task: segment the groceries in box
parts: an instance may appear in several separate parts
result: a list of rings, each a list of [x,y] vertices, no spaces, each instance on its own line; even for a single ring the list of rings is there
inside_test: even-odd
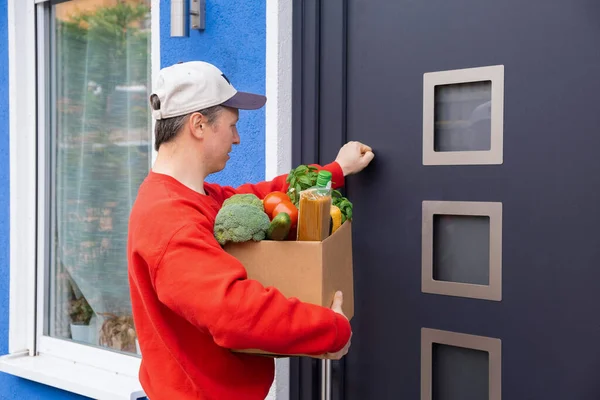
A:
[[[287,298],[296,298],[304,302],[330,307],[336,291],[341,290],[344,296],[342,309],[347,318],[351,319],[354,314],[353,270],[352,257],[352,203],[338,191],[332,189],[331,173],[311,166],[301,166],[290,172],[287,179],[289,186],[288,192],[272,192],[261,200],[253,194],[237,194],[226,200],[216,218],[214,233],[215,237],[227,252],[237,258],[244,266],[250,279],[255,279],[265,286],[277,288]],[[247,349],[240,352],[273,355],[254,349]]]

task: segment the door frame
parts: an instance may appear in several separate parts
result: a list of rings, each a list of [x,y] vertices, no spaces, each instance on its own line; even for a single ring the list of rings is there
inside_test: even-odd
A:
[[[292,47],[292,165],[314,163],[325,164],[334,160],[340,148],[347,140],[346,120],[347,110],[346,100],[347,80],[346,71],[347,49],[347,0],[293,0]],[[330,376],[331,397],[324,395],[321,385],[323,372],[321,360],[302,358],[290,358],[290,400],[344,399],[345,360],[331,361],[331,368],[326,371]]]

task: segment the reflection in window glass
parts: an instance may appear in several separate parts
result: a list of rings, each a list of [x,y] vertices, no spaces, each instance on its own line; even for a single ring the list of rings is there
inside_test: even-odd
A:
[[[151,154],[151,122],[148,104],[150,72],[150,0],[74,0],[55,4],[52,9],[54,34],[51,59],[52,89],[51,100],[53,137],[52,146],[53,162],[51,212],[52,217],[50,291],[50,302],[47,332],[50,336],[73,340],[118,351],[137,352],[129,297],[126,252],[128,215],[140,184],[148,172]]]
[[[435,86],[434,127],[434,150],[438,152],[457,151],[485,151],[491,149],[491,81],[483,81],[457,84],[441,85]]]

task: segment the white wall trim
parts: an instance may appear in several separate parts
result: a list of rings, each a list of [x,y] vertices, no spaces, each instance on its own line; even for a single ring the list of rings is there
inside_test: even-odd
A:
[[[267,95],[265,126],[265,179],[271,179],[279,175],[289,172],[292,167],[292,127],[293,45],[293,0],[266,0],[266,97]],[[290,369],[289,358],[277,358],[275,380],[266,400],[290,400]],[[323,360],[323,369],[322,382],[330,381],[331,360]]]
[[[287,173],[292,167],[292,14],[293,7],[291,0],[266,0],[266,93],[267,99],[265,115],[265,179],[271,179],[278,175]],[[290,396],[289,387],[289,359],[285,358],[276,359],[276,368],[275,381],[266,400],[289,400]]]
[[[266,5],[266,95],[268,99],[266,104],[265,133],[265,178],[270,179],[280,174],[289,172],[292,167],[291,163],[292,155],[292,12],[293,8],[291,0],[267,0]]]
[[[8,0],[8,43],[9,81],[9,120],[10,215],[9,296],[9,353],[27,352],[33,356],[35,341],[35,324],[36,298],[35,294],[36,268],[36,171],[37,167],[36,150],[36,55],[35,5],[33,1]]]
[[[148,91],[151,93],[151,89],[157,75],[161,67],[161,55],[160,32],[160,0],[151,0],[151,75],[151,86]],[[152,131],[150,132],[151,136],[151,152],[150,169],[156,159],[157,153],[154,149],[155,137],[154,135],[155,121],[152,117]]]

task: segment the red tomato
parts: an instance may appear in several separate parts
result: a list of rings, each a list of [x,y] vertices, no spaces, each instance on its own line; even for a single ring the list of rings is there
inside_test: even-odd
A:
[[[282,202],[290,202],[289,198],[286,193],[275,191],[277,192],[272,192],[266,195],[263,200],[264,210],[267,215],[272,219],[274,217],[273,212],[276,206]]]
[[[291,224],[292,229],[296,227],[298,219],[298,210],[296,206],[288,199],[287,201],[283,201],[276,205],[273,211],[272,219],[278,214],[282,212],[287,213],[290,217],[292,225]]]

